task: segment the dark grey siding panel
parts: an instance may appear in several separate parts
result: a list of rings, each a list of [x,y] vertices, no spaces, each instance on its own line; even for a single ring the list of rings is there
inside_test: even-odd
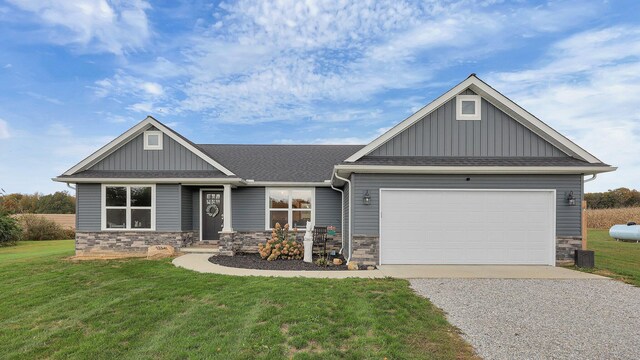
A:
[[[456,120],[456,103],[454,98],[370,153],[371,156],[464,156],[495,157],[506,156],[513,157],[517,156],[528,157],[563,157],[567,155],[485,100],[482,100],[481,121],[462,121]]]
[[[90,168],[92,170],[214,170],[214,167],[165,134],[163,136],[163,150],[144,150],[144,143],[143,134],[141,134]]]
[[[235,231],[265,231],[265,187],[244,187],[238,188],[232,190],[232,226]]]
[[[579,205],[582,198],[583,188],[582,175],[436,175],[369,174],[354,174],[352,178],[354,189],[354,199],[361,198],[367,189],[371,196],[371,205],[366,206],[358,201],[354,201],[353,235],[379,235],[379,188],[428,188],[461,189],[556,189],[556,235],[561,236],[581,236],[581,213],[580,206],[569,206],[566,199],[570,191],[573,191]],[[470,177],[470,181],[465,180]]]
[[[101,184],[76,184],[77,218],[77,231],[101,231]]]
[[[158,184],[156,187],[156,231],[181,231],[181,208],[180,185],[176,184]]]
[[[181,227],[183,231],[188,231],[194,229],[193,222],[193,198],[192,193],[193,191],[191,187],[180,186],[181,195]]]
[[[342,215],[341,211],[342,201],[342,196],[339,192],[327,187],[317,187],[315,190],[315,204],[316,208],[315,213],[315,225],[320,226],[335,226],[339,232],[342,227],[341,221]]]

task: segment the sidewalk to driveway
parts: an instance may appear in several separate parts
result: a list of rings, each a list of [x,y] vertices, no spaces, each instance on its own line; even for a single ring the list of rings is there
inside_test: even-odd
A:
[[[207,260],[211,257],[211,254],[187,254],[172,260],[175,266],[203,273],[212,273],[224,275],[247,276],[293,277],[320,278],[331,278],[335,279],[344,278],[382,278],[386,276],[378,270],[338,271],[284,271],[268,270],[248,269],[227,267],[211,263]]]

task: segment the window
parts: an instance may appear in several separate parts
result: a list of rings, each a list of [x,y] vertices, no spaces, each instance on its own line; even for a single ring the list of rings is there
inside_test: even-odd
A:
[[[481,97],[477,95],[458,95],[456,98],[456,108],[457,120],[481,120]]]
[[[266,206],[267,210],[266,215],[266,225],[267,229],[272,229],[278,223],[283,226],[288,223],[291,228],[305,228],[307,221],[314,223],[315,209],[314,205],[315,199],[315,192],[313,188],[267,188],[266,195]]]
[[[144,131],[144,150],[163,150],[163,133],[160,131]]]
[[[151,185],[103,185],[103,195],[102,230],[155,230],[155,188]]]

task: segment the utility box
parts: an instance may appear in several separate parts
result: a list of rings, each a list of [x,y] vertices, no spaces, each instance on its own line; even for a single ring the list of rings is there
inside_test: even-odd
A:
[[[575,250],[575,264],[577,267],[584,268],[592,268],[595,266],[594,251],[590,250]]]

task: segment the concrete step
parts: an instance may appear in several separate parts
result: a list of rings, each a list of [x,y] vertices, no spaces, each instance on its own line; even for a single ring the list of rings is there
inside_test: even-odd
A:
[[[218,247],[205,247],[202,246],[198,247],[189,247],[181,248],[180,251],[184,253],[190,253],[209,254],[216,254],[220,253]]]

